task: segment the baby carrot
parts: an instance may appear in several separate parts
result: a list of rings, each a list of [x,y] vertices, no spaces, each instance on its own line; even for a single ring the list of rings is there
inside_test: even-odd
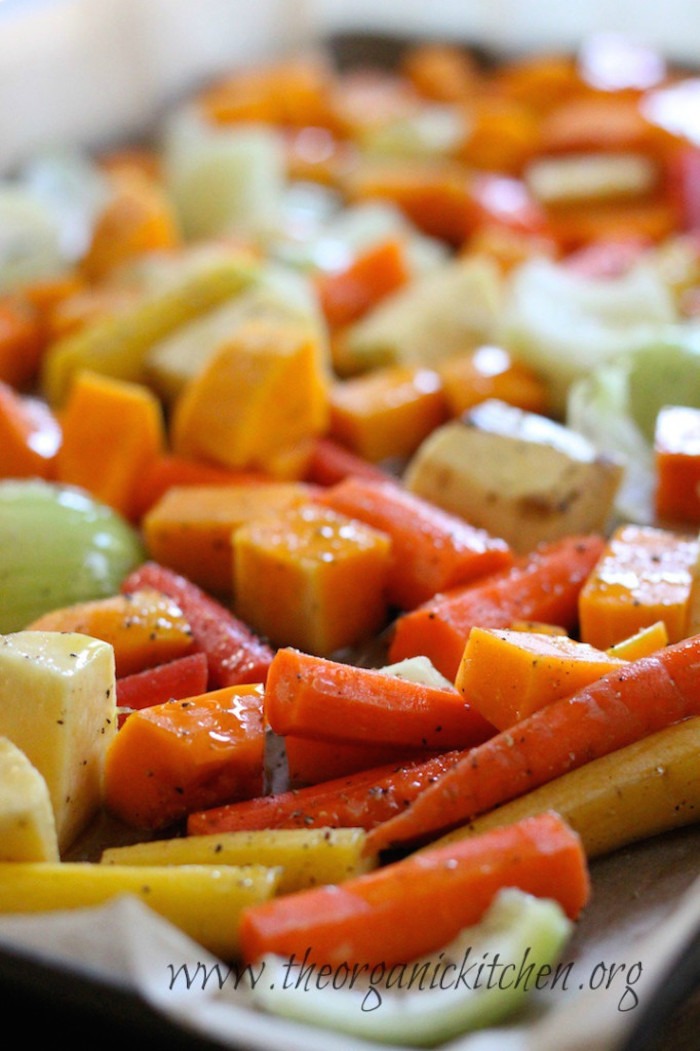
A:
[[[557,900],[571,920],[577,918],[587,902],[590,888],[586,859],[578,836],[555,812],[546,812],[475,837],[413,855],[334,886],[322,886],[279,897],[272,902],[248,907],[241,916],[240,941],[243,958],[250,963],[271,952],[307,964],[338,966],[391,966],[409,962],[446,945],[463,929],[479,921],[501,887],[516,887],[532,895]]]
[[[150,587],[170,596],[180,607],[191,629],[196,649],[203,651],[207,656],[209,671],[209,689],[217,689],[233,685],[263,683],[273,656],[272,649],[229,610],[185,577],[155,562],[146,562],[127,575],[121,586],[123,593]]]
[[[452,768],[418,795],[405,811],[373,830],[368,837],[368,847],[376,851],[429,839],[594,759],[606,755],[685,718],[700,714],[700,635],[695,635],[649,656],[622,666],[568,697],[555,701],[467,752]]]
[[[294,648],[284,647],[277,651],[270,665],[265,688],[265,712],[269,727],[279,735],[294,734],[328,741],[361,742],[440,750],[468,747],[484,740],[495,732],[493,726],[455,690],[439,688],[384,674],[380,670],[353,666],[342,662],[307,654]]]
[[[319,492],[316,497],[318,501],[341,513],[354,517],[388,534],[392,540],[392,562],[388,584],[390,602],[402,609],[412,609],[433,597],[436,593],[469,582],[510,566],[513,562],[513,555],[508,544],[414,494],[393,482],[354,477]]]
[[[187,834],[193,834],[241,830],[325,827],[358,827],[370,829],[404,810],[420,791],[437,778],[467,752],[455,749],[421,761],[414,759],[398,763],[391,763],[318,784],[190,812],[187,823]]]

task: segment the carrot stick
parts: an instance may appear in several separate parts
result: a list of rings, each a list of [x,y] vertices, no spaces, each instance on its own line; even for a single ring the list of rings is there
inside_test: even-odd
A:
[[[437,778],[467,752],[456,749],[421,761],[413,759],[400,764],[392,763],[311,786],[192,812],[188,817],[187,834],[194,834],[241,830],[324,827],[360,827],[368,830],[404,810],[420,791]]]
[[[495,732],[493,726],[455,690],[429,686],[386,674],[376,669],[363,668],[307,654],[290,646],[277,650],[269,669],[265,693],[265,713],[270,728],[280,735],[293,734],[329,741],[361,742],[440,750],[468,747],[484,740]]]
[[[377,851],[430,839],[597,758],[628,745],[685,718],[700,714],[700,634],[621,667],[568,697],[557,700],[471,750],[435,783],[426,788],[404,812],[372,831],[368,838],[368,848]]]
[[[317,501],[339,512],[356,518],[389,534],[392,540],[392,564],[388,584],[390,602],[402,609],[412,609],[429,600],[438,592],[469,582],[510,566],[514,557],[508,544],[414,494],[397,484],[353,477],[322,491],[316,496]]]
[[[116,682],[117,707],[126,711],[120,712],[120,725],[128,714],[128,710],[138,710],[173,699],[184,699],[206,693],[208,677],[208,667],[205,653],[197,652],[170,660],[158,665],[118,678]]]
[[[154,588],[171,597],[181,609],[191,629],[196,648],[207,654],[209,672],[209,689],[218,689],[233,685],[264,682],[273,654],[272,649],[229,610],[186,578],[155,562],[146,562],[128,574],[122,583],[121,590],[126,593],[144,588]]]
[[[454,682],[471,626],[507,628],[515,621],[529,620],[557,624],[572,633],[578,625],[578,595],[604,548],[604,538],[595,534],[568,536],[545,545],[518,559],[514,565],[475,582],[451,589],[398,618],[389,650],[389,661],[395,662],[417,655],[427,656],[441,673]]]
[[[446,945],[464,928],[479,922],[501,887],[516,887],[532,895],[557,900],[571,920],[577,919],[588,900],[590,889],[586,859],[578,836],[555,812],[546,812],[476,837],[405,858],[332,887],[320,886],[247,908],[241,916],[240,941],[243,959],[250,963],[270,952],[308,964],[339,966],[391,966],[409,962]]]
[[[346,478],[356,476],[377,479],[381,481],[389,480],[391,476],[382,468],[364,459],[330,437],[319,437],[313,440],[304,480],[322,486],[329,486]]]

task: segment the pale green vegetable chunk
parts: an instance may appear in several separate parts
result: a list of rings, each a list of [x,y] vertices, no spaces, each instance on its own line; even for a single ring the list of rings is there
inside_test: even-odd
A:
[[[140,536],[130,524],[109,507],[96,501],[84,491],[35,479],[0,481],[0,632],[5,633],[23,629],[45,612],[74,603],[108,596],[117,592],[124,576],[146,557]]]
[[[337,973],[324,978],[321,967],[316,970],[317,981],[307,972],[300,983],[289,961],[274,955],[265,956],[265,979],[250,990],[253,1002],[277,1015],[388,1044],[431,1047],[462,1033],[491,1026],[511,1016],[523,1003],[531,987],[516,978],[525,959],[530,974],[555,965],[574,928],[556,901],[537,898],[515,888],[506,888],[498,894],[480,924],[466,929],[440,952],[406,964],[399,977],[398,967],[372,969],[370,976]],[[478,981],[475,968],[467,969],[472,962],[494,964],[494,980],[488,981],[484,969]]]

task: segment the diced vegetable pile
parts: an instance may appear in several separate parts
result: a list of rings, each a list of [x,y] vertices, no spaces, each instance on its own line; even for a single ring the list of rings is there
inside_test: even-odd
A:
[[[486,66],[455,44],[411,44],[392,69],[340,68],[321,54],[231,72],[172,108],[155,142],[89,153],[75,147],[34,157],[0,185],[0,843],[0,912],[37,912],[99,903],[130,891],[223,960],[283,968],[293,956],[329,973],[355,968],[358,988],[283,996],[282,981],[250,991],[259,1008],[379,1040],[428,1045],[508,1016],[522,1004],[516,992],[383,994],[376,1012],[362,1008],[373,969],[460,958],[466,947],[554,964],[596,892],[588,862],[626,844],[697,822],[700,800],[700,156],[690,97],[700,101],[700,82],[634,42],[595,37],[575,55],[528,56]]]

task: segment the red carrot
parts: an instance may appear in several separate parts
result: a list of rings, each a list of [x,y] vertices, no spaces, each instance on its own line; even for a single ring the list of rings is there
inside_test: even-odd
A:
[[[366,478],[352,477],[320,492],[315,499],[339,512],[358,519],[388,534],[392,540],[392,564],[388,583],[390,603],[407,611],[429,600],[437,593],[482,577],[512,565],[514,557],[508,544],[394,483]]]
[[[515,886],[528,894],[557,900],[571,920],[578,917],[589,899],[590,887],[586,858],[578,836],[557,814],[546,812],[459,842],[413,855],[332,887],[317,887],[246,908],[241,917],[240,934],[242,957],[250,963],[270,952],[303,962],[340,967],[358,965],[390,967],[411,961],[445,946],[464,928],[479,922],[500,889]]]
[[[116,679],[116,694],[118,707],[130,710],[138,710],[173,699],[183,699],[204,693],[207,689],[208,675],[208,667],[206,655],[202,652],[198,652]]]
[[[453,767],[418,795],[405,811],[370,832],[368,848],[378,851],[432,839],[442,833],[589,762],[624,747],[685,718],[700,714],[700,635],[696,635],[611,672],[568,697],[554,702],[467,752]]]
[[[370,829],[404,810],[421,791],[467,753],[457,749],[422,761],[412,760],[397,764],[393,763],[315,785],[192,812],[188,817],[187,834],[217,833],[226,831],[285,828],[336,827],[359,827]]]
[[[131,572],[122,583],[121,590],[127,592],[147,588],[153,588],[167,594],[176,601],[189,623],[197,648],[206,654],[209,672],[208,689],[217,689],[233,685],[264,682],[273,656],[272,648],[229,610],[188,579],[155,562],[146,562]]]
[[[604,537],[593,535],[569,536],[545,545],[518,559],[514,565],[475,582],[451,589],[398,618],[389,650],[389,659],[392,663],[417,655],[427,656],[441,673],[454,682],[471,626],[507,628],[515,621],[527,620],[557,624],[571,632],[577,627],[579,592],[603,551]]]
[[[313,442],[306,470],[305,481],[322,486],[330,486],[348,477],[363,477],[381,480],[390,480],[390,474],[380,467],[362,458],[333,439],[326,437],[318,437]]]
[[[280,735],[295,734],[327,741],[355,742],[443,750],[468,747],[486,739],[495,732],[494,727],[455,690],[429,686],[386,674],[376,669],[363,668],[305,653],[290,647],[277,650],[269,669],[265,692],[265,713],[270,728]]]

